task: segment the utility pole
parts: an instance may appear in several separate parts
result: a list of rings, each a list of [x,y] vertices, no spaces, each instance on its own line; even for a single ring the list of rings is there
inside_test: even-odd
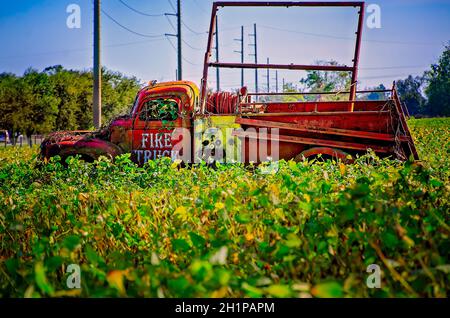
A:
[[[168,36],[177,37],[177,62],[178,60],[177,66],[178,64],[177,71],[177,80],[182,80],[182,47],[181,26],[181,0],[177,0],[177,12],[176,14],[172,13],[165,13],[166,16],[176,16],[177,18],[177,34],[170,34],[166,33],[165,36]]]
[[[267,93],[270,93],[270,70],[271,69],[267,68],[267,72],[266,76],[267,80]],[[270,63],[269,58],[267,58],[267,65],[271,64]]]
[[[218,64],[219,60],[219,40],[218,21],[218,17],[216,16],[215,24],[216,24],[215,38],[216,46],[215,44],[216,57],[216,61]],[[217,92],[221,91],[220,90],[220,71],[218,66],[216,69],[216,76]]]
[[[275,85],[275,90],[277,94],[279,92],[278,81],[278,70],[276,70],[275,73],[275,77],[274,79],[276,84]]]
[[[94,78],[93,101],[93,123],[95,128],[99,129],[101,125],[101,72],[100,47],[100,36],[101,20],[100,22],[101,14],[101,5],[100,0],[95,0],[94,3],[94,65],[93,72]]]
[[[282,91],[284,94],[285,88],[285,78],[283,78],[282,81]]]
[[[239,51],[233,51],[240,54],[241,56],[241,63],[244,63],[244,26],[241,26],[241,38],[239,39],[234,39],[235,41],[239,41],[241,45],[241,50]],[[241,68],[241,87],[245,86],[244,85],[244,70],[245,69]]]
[[[182,80],[182,52],[181,23],[181,0],[177,0],[177,29],[178,49],[178,80]]]
[[[257,64],[258,64],[257,44],[257,33],[256,22],[254,25],[254,33],[249,35],[254,38],[254,39],[253,43],[249,45],[254,47],[254,54],[249,54],[252,56],[254,56],[254,63]],[[259,69],[255,68],[255,93],[258,93],[258,70]],[[256,96],[257,101],[258,100],[258,96]]]

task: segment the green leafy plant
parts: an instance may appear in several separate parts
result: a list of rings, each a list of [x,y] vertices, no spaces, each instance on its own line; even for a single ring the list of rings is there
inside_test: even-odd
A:
[[[350,165],[329,161],[280,162],[279,173],[268,175],[253,167],[240,165],[220,165],[213,170],[203,163],[182,169],[168,158],[148,162],[143,168],[133,165],[128,154],[117,158],[114,163],[105,158],[89,163],[68,157],[65,168],[57,156],[47,164],[39,164],[36,149],[7,147],[0,150],[0,297],[316,297],[447,297],[449,290],[449,213],[450,208],[449,161],[450,119],[411,120],[410,124],[422,161],[405,163],[377,157],[371,152]],[[378,264],[381,270],[381,289],[369,289],[366,284],[369,264]],[[69,289],[67,267],[75,263],[81,268],[81,289]]]

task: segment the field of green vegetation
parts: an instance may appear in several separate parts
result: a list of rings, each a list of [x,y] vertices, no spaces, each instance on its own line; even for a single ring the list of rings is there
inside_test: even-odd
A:
[[[124,155],[113,164],[103,159],[90,165],[69,157],[67,169],[56,160],[45,165],[38,164],[36,148],[0,148],[0,297],[116,297],[434,297],[447,297],[449,292],[450,212],[450,119],[413,119],[409,121],[422,161],[402,163],[378,158],[372,154],[359,158],[353,165],[331,162],[281,162],[278,174],[266,175],[256,168],[237,165],[220,167],[214,170],[202,165],[183,170],[169,160],[151,162],[139,169]],[[81,266],[81,289],[69,289],[65,283],[71,274],[67,269],[71,263]],[[381,288],[369,289],[366,284],[370,263],[381,267]]]

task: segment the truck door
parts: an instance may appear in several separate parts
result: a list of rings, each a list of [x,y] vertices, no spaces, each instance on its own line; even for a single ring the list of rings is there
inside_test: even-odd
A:
[[[134,119],[133,126],[132,151],[132,160],[141,165],[148,161],[163,157],[174,157],[173,147],[181,140],[172,140],[172,134],[173,130],[178,127],[182,127],[183,122],[180,113],[181,100],[177,97],[170,96],[164,97],[151,97],[142,101],[139,106],[139,109]]]

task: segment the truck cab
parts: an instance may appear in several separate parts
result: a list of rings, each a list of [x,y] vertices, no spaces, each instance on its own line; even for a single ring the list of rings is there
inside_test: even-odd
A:
[[[139,91],[129,114],[123,115],[115,119],[105,128],[97,132],[78,131],[74,132],[57,132],[49,135],[43,142],[41,146],[41,153],[44,158],[49,158],[58,154],[63,160],[69,156],[79,155],[83,159],[87,161],[93,161],[102,156],[113,158],[118,155],[130,152],[132,160],[141,165],[148,161],[161,157],[170,157],[175,159],[180,154],[178,150],[174,150],[175,146],[183,140],[183,134],[174,135],[174,130],[187,131],[192,130],[192,119],[198,103],[199,93],[198,87],[194,83],[186,81],[177,81],[157,84],[153,82]]]
[[[184,129],[190,131],[192,127],[192,121],[199,94],[198,88],[194,83],[185,81],[179,81],[151,85],[142,89],[137,95],[135,102],[132,108],[130,116],[114,120],[109,126],[110,142],[119,146],[122,151],[131,153],[133,161],[143,165],[147,161],[162,157],[167,157],[176,158],[178,154],[174,148],[182,139],[182,135],[175,136],[173,131]]]

